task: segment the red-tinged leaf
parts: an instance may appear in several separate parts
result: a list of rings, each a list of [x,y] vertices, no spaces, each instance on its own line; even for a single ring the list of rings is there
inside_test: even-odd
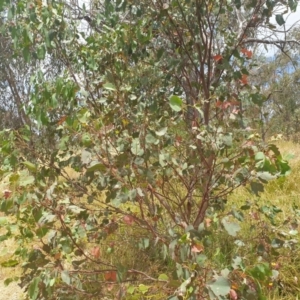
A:
[[[229,295],[230,295],[230,299],[233,300],[237,300],[238,298],[238,296],[235,290],[233,289],[231,289]]]
[[[116,282],[117,278],[117,272],[115,271],[108,271],[104,273],[105,282],[106,281]]]
[[[216,103],[216,107],[220,108],[220,109],[224,110],[231,106],[231,102],[225,101],[227,102],[221,102],[219,99]]]
[[[240,80],[240,81],[242,84],[247,85],[248,83],[248,76],[245,74],[243,74],[241,79]]]
[[[61,117],[57,123],[59,125],[61,125],[64,121],[65,123],[65,121],[67,118],[67,116],[65,115]]]
[[[54,259],[56,260],[60,260],[61,256],[61,254],[62,253],[58,252],[54,254]]]
[[[180,146],[182,141],[182,137],[180,136],[176,136],[175,140],[175,144],[176,146]]]
[[[253,52],[249,50],[245,49],[247,48],[242,48],[241,51],[246,57],[250,59],[251,57],[252,59]]]
[[[11,195],[12,192],[9,190],[4,190],[3,193],[5,199],[8,199]]]
[[[216,107],[222,107],[223,103],[223,101],[222,103],[219,99],[216,103]]]
[[[242,48],[241,51],[244,55],[248,50],[246,48]]]
[[[213,59],[217,62],[221,60],[222,60],[223,56],[222,58],[222,55],[218,54],[218,55],[213,56]]]
[[[191,248],[191,252],[194,253],[201,253],[204,249],[204,247],[200,244],[194,244]]]
[[[131,226],[131,224],[132,226],[134,222],[134,218],[133,217],[129,215],[125,215],[123,218],[124,223]]]
[[[205,220],[205,224],[206,228],[210,227],[211,225],[212,220],[210,218],[206,218]]]
[[[91,256],[92,254],[97,260],[100,256],[100,248],[98,246],[94,246],[96,247],[92,248],[90,252],[91,252]]]
[[[233,115],[234,114],[239,114],[240,110],[241,109],[235,108],[232,110]]]
[[[242,147],[244,148],[248,148],[254,145],[254,142],[252,141],[245,141],[247,142],[243,143]]]
[[[240,102],[236,100],[235,101],[234,99],[230,101],[231,105],[234,106],[240,106]]]

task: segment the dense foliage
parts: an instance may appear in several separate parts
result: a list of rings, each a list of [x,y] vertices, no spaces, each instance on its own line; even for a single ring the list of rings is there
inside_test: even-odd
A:
[[[87,4],[79,4],[74,1],[0,1],[2,13],[2,37],[9,41],[10,56],[4,70],[26,75],[14,90],[12,79],[5,80],[19,101],[15,103],[20,122],[15,128],[5,129],[0,133],[1,187],[4,191],[0,209],[11,218],[5,219],[6,229],[0,240],[15,237],[19,241],[14,257],[2,265],[7,267],[21,264],[24,271],[20,284],[26,287],[28,299],[82,299],[87,296],[99,299],[112,294],[119,299],[142,299],[147,296],[160,299],[264,299],[265,289],[277,278],[267,255],[261,255],[256,265],[248,265],[238,253],[243,241],[238,238],[244,210],[252,209],[247,203],[239,210],[225,211],[227,195],[247,183],[257,196],[269,180],[286,175],[291,170],[275,145],[264,143],[259,134],[251,128],[253,107],[259,112],[267,98],[261,91],[260,83],[253,85],[248,76],[257,63],[252,50],[255,43],[266,42],[258,39],[255,32],[262,26],[273,28],[270,19],[280,8],[296,10],[297,1],[276,1],[174,0],[168,2],[156,1],[92,1]],[[222,232],[235,249],[222,263],[213,265],[208,257],[216,235]],[[260,252],[267,253],[269,245],[284,246],[275,237],[260,244]],[[278,211],[273,207],[262,209],[254,207],[272,221]],[[277,13],[276,20],[279,25],[284,25],[284,17]],[[287,237],[285,246],[294,247]]]

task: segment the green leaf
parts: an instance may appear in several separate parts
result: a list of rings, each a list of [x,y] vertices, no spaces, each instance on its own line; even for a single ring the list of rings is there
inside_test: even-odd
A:
[[[84,133],[82,136],[82,137],[81,141],[84,146],[86,147],[90,147],[92,144],[93,143],[91,138],[89,134],[88,133]]]
[[[107,90],[115,91],[116,89],[116,88],[112,83],[106,82],[108,83],[103,84],[103,88],[105,88]]]
[[[298,4],[298,1],[296,0],[288,0],[288,4],[290,9],[291,9],[292,12],[295,12],[297,8]]]
[[[177,112],[181,111],[182,110],[182,106],[183,102],[181,98],[175,95],[172,95],[169,99],[169,104],[172,109],[173,110]]]
[[[0,238],[0,242],[4,241],[8,239],[8,236],[6,235],[1,235]]]
[[[258,178],[264,182],[265,182],[275,179],[277,176],[270,174],[272,173],[266,172],[258,172],[257,174]]]
[[[217,298],[218,299],[224,299],[225,296],[229,294],[230,290],[230,284],[229,280],[221,276],[219,276],[215,281],[207,284],[207,286],[213,293]]]
[[[26,62],[28,63],[30,60],[30,51],[29,47],[26,46],[24,47],[22,53],[23,51],[23,56]]]
[[[240,268],[243,264],[242,262],[242,258],[239,256],[236,257],[232,259],[232,263],[231,265],[235,270]]]
[[[88,173],[98,171],[104,172],[106,169],[106,167],[101,163],[97,162],[93,162],[87,169],[86,172]]]
[[[263,184],[262,184],[258,182],[252,182],[250,183],[251,191],[257,196],[259,196],[259,192],[263,192],[264,190],[264,188]]]
[[[234,3],[237,9],[240,9],[241,7],[241,0],[234,0]]]
[[[34,183],[35,179],[34,176],[28,175],[26,176],[21,176],[19,180],[19,185],[22,186],[26,186],[31,184]]]
[[[265,158],[265,156],[263,152],[257,152],[255,155],[255,160],[258,161],[266,159]]]
[[[146,294],[148,292],[149,288],[150,287],[143,284],[140,284],[138,287],[139,291],[143,294]]]
[[[14,277],[12,278],[8,278],[4,280],[4,285],[7,286],[12,282],[18,281],[20,278],[18,277]]]
[[[273,248],[279,248],[283,246],[284,242],[283,240],[276,238],[274,238],[271,242],[272,249]]]
[[[276,156],[280,156],[280,152],[277,146],[273,144],[269,144],[268,147],[269,150],[273,151]]]
[[[230,222],[228,217],[224,217],[221,222],[228,234],[235,237],[236,236],[238,231],[241,229],[239,225],[239,224],[231,222]]]
[[[39,46],[37,49],[37,58],[43,60],[45,58],[46,50],[44,46],[42,45],[43,46]]]
[[[261,263],[263,264],[256,265],[252,270],[251,268],[250,273],[255,279],[260,280],[264,280],[268,277],[272,275],[272,272],[269,266],[269,264],[265,263]]]
[[[285,24],[285,20],[284,20],[282,15],[277,15],[275,16],[277,24],[280,26],[283,26],[281,25]]]
[[[47,227],[43,226],[44,227],[39,227],[36,231],[36,235],[40,238],[44,237],[48,232],[49,230]]]
[[[291,168],[288,163],[287,161],[283,160],[279,160],[278,165],[279,163],[280,169],[280,174],[283,175],[289,175],[291,172]]]
[[[155,144],[158,140],[154,137],[156,136],[151,135],[153,134],[148,133],[146,136],[146,140],[147,144]]]
[[[7,260],[9,261],[2,262],[1,265],[3,267],[13,267],[19,264],[20,263],[16,260]]]
[[[42,225],[45,224],[54,222],[55,218],[56,220],[56,215],[48,214],[46,214],[42,216],[38,222],[38,223]]]
[[[134,155],[141,156],[144,154],[144,151],[140,144],[140,142],[138,138],[137,138],[133,140],[131,146],[131,151]]]
[[[225,135],[224,135],[222,139],[225,146],[230,147],[231,147],[233,142],[232,136],[231,134],[227,134]]]
[[[5,217],[0,217],[0,226],[6,225],[8,222],[7,218]]]
[[[134,286],[130,285],[127,289],[127,293],[128,293],[132,295],[134,293],[136,288]]]
[[[200,255],[197,255],[196,261],[199,266],[203,267],[206,260],[207,260],[207,256],[203,254],[198,254]]]
[[[85,150],[83,150],[81,154],[81,162],[84,164],[89,164],[91,161],[92,160],[92,156],[90,152]]]
[[[26,166],[29,171],[36,172],[37,170],[37,166],[34,164],[28,161],[25,161],[22,163]]]
[[[160,130],[156,131],[155,132],[157,136],[164,136],[166,133],[168,129],[169,128],[166,127],[162,128]]]
[[[30,300],[34,300],[37,299],[39,292],[39,283],[41,280],[41,278],[39,277],[35,277],[31,282],[29,286],[28,293],[30,297]]]
[[[61,273],[61,277],[62,281],[68,285],[70,285],[71,281],[71,279],[69,275],[69,272],[67,271],[62,271]]]
[[[162,280],[167,281],[169,280],[168,276],[165,274],[160,274],[158,278],[158,280]]]

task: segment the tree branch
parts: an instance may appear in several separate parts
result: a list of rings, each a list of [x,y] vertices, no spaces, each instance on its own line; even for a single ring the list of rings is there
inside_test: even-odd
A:
[[[296,40],[266,40],[255,38],[249,38],[251,39],[246,39],[242,41],[242,44],[249,43],[254,43],[269,44],[273,45],[280,44],[289,44],[294,43],[298,45],[300,45],[300,42]]]

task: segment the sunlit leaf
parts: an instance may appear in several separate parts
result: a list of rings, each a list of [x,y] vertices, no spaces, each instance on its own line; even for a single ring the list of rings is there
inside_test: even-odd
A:
[[[169,277],[165,274],[160,274],[158,278],[158,280],[168,281],[169,279]]]
[[[167,127],[163,127],[165,128],[161,128],[160,130],[155,131],[156,135],[159,136],[164,136],[166,133],[168,129]]]
[[[183,102],[181,98],[175,95],[172,95],[169,100],[170,107],[175,111],[178,112],[182,110],[182,106]]]
[[[107,90],[114,91],[116,90],[116,88],[112,83],[108,83],[108,82],[104,84],[103,83],[103,87]]]
[[[19,264],[20,263],[16,260],[10,259],[12,260],[8,260],[1,263],[1,266],[4,267],[13,267]]]
[[[37,170],[37,166],[34,164],[28,161],[24,161],[23,164],[27,167],[29,171],[36,172]]]
[[[240,228],[239,224],[235,223],[231,221],[230,221],[228,217],[224,217],[222,220],[222,224],[229,235],[234,236],[236,236],[238,231],[240,231],[241,227]]]
[[[35,277],[31,282],[29,286],[28,292],[31,300],[33,300],[37,299],[39,292],[39,284],[41,280],[41,278],[39,277]]]

